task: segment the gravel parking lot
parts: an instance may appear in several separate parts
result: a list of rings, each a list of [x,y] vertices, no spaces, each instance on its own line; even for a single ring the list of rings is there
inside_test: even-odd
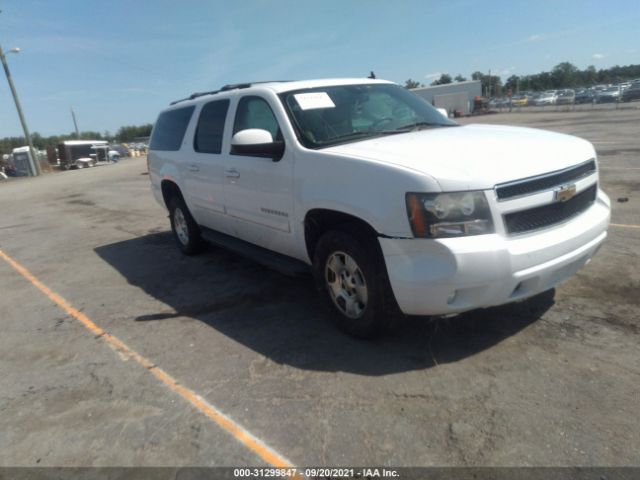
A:
[[[7,256],[0,263],[0,466],[265,465],[260,445],[298,466],[390,465],[403,466],[533,465],[538,466],[640,465],[640,340],[640,109],[598,111],[508,113],[465,119],[461,123],[493,123],[529,126],[578,135],[592,141],[599,152],[602,186],[612,199],[612,225],[607,242],[591,263],[554,293],[527,302],[443,319],[409,318],[391,335],[368,343],[343,336],[328,323],[310,279],[291,279],[230,253],[213,248],[201,256],[184,258],[174,246],[165,212],[152,200],[144,158],[125,159],[114,165],[0,183],[0,250]],[[237,431],[197,406],[198,398],[259,439],[258,446],[248,448]],[[117,337],[150,365],[107,341]],[[15,261],[34,275],[29,279],[9,262]],[[103,332],[90,330],[78,318],[94,322]],[[70,310],[61,309],[55,293],[65,299]],[[162,380],[159,368],[176,382]]]

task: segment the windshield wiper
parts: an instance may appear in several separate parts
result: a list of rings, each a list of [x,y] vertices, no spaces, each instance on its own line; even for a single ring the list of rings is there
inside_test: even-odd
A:
[[[329,140],[332,141],[341,141],[350,139],[354,139],[362,137],[366,137],[371,136],[372,133],[377,133],[379,132],[371,131],[361,131],[357,132],[354,132],[347,134],[334,137]]]
[[[455,124],[451,125],[438,123],[428,122],[418,122],[406,125],[393,130],[395,132],[408,132],[420,130],[427,128],[458,126]]]
[[[332,143],[341,143],[345,141],[368,137],[369,138],[374,138],[378,136],[392,135],[411,132],[428,128],[444,127],[459,126],[456,124],[451,125],[429,122],[418,122],[407,125],[391,130],[369,130],[354,132],[339,136],[330,139]]]
[[[362,131],[354,132],[336,137],[332,138],[331,141],[337,140],[342,141],[344,140],[355,139],[363,137],[370,137],[372,138],[378,136],[390,135],[402,133],[405,133],[405,131],[401,129],[395,130],[366,130]]]

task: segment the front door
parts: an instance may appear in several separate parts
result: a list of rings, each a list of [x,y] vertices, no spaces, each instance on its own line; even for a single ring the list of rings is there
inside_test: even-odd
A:
[[[291,235],[291,222],[293,215],[293,156],[290,149],[285,148],[284,156],[276,163],[270,158],[230,154],[226,156],[225,173],[225,200],[227,213],[232,220],[235,235],[247,241],[286,254],[287,237]],[[282,134],[279,124],[268,101],[260,96],[249,95],[241,98],[237,107],[232,135],[242,130],[255,128],[269,131],[274,140],[282,140]]]

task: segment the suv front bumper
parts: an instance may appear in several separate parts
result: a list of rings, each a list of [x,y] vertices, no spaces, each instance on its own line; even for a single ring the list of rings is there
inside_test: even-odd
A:
[[[568,222],[524,235],[506,237],[499,234],[440,239],[409,239],[379,238],[393,292],[402,312],[409,315],[444,315],[504,304],[530,297],[554,287],[574,274],[591,259],[606,238],[610,214],[609,198],[600,190],[595,202],[588,210]]]

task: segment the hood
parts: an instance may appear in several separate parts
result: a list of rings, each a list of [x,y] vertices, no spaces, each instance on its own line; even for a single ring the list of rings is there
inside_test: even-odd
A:
[[[588,141],[572,136],[528,128],[493,125],[468,125],[466,126],[434,128],[409,133],[393,135],[331,147],[324,150],[325,152],[394,164],[418,171],[434,178],[440,185],[443,191],[449,191],[493,188],[496,184],[560,170],[596,157],[593,147]]]

